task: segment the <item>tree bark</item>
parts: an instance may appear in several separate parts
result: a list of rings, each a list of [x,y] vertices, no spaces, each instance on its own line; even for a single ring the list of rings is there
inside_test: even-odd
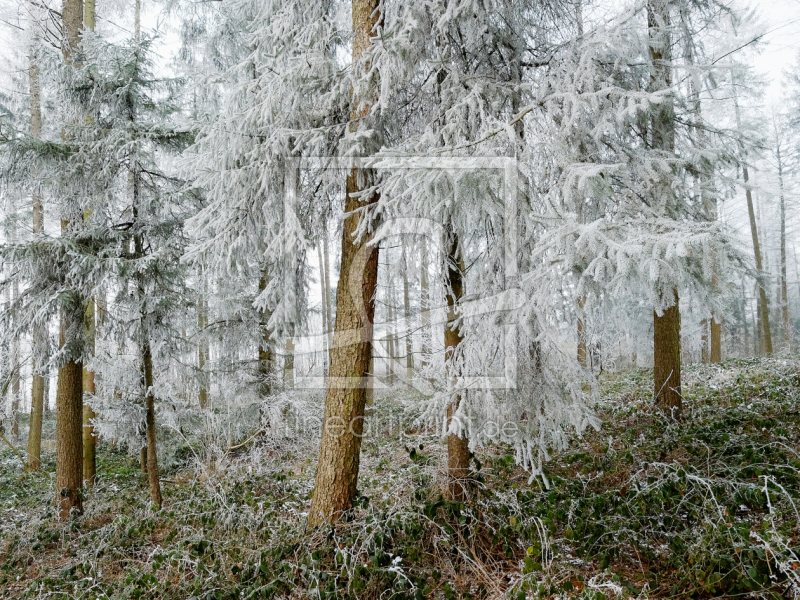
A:
[[[337,288],[335,329],[326,397],[324,421],[314,495],[307,525],[313,527],[337,520],[351,505],[356,491],[366,395],[366,376],[369,364],[374,318],[374,295],[377,287],[378,251],[368,245],[372,235],[365,235],[355,243],[353,237],[362,212],[351,214],[377,201],[377,195],[361,199],[353,197],[372,183],[373,172],[353,168],[347,177],[345,211],[349,216],[343,221],[341,271]],[[352,0],[353,38],[352,65],[360,65],[363,54],[370,46],[370,36],[379,19],[378,0]],[[361,107],[359,97],[351,100],[351,132],[356,130],[357,120],[369,114],[368,106]]]
[[[448,251],[446,259],[447,284],[446,299],[448,310],[448,318],[444,333],[445,341],[445,360],[448,365],[449,376],[455,381],[457,374],[451,364],[457,349],[463,338],[455,323],[458,317],[457,308],[464,294],[464,260],[457,235],[451,226],[449,230]],[[469,487],[469,463],[470,453],[466,431],[462,428],[461,435],[454,433],[448,433],[448,473],[447,496],[454,501],[462,501],[467,498]],[[449,428],[461,400],[460,395],[456,397],[447,408],[447,423]]]
[[[679,300],[677,291],[673,290],[675,303],[660,316],[654,312],[654,397],[657,405],[678,419],[681,415],[682,409],[681,382],[681,368],[680,323]]]
[[[680,418],[682,409],[681,384],[681,350],[679,301],[677,288],[672,290],[674,303],[660,315],[654,310],[654,396],[656,404],[676,418]],[[672,86],[671,59],[671,45],[669,5],[668,0],[649,0],[647,5],[649,49],[652,65],[650,84],[651,91],[667,90]],[[674,153],[675,135],[675,115],[672,100],[665,100],[653,108],[650,121],[652,148],[670,154]],[[670,182],[660,182],[666,198],[670,196]]]
[[[59,368],[56,402],[57,410],[57,420],[56,435],[57,439],[56,474],[57,505],[59,518],[63,520],[67,519],[72,508],[82,513],[82,482],[83,478],[82,433],[82,362],[78,360],[69,360]],[[62,348],[67,342],[67,324],[77,322],[82,314],[70,314],[66,308],[62,316],[59,343]],[[73,313],[80,312],[73,309]]]
[[[59,367],[56,399],[57,415],[56,483],[58,514],[62,520],[68,518],[72,507],[82,513],[82,361],[73,359],[76,353],[74,349],[69,359]],[[75,64],[76,53],[80,42],[80,35],[83,24],[83,0],[64,0],[62,12],[62,28],[63,32],[62,53],[67,64]],[[75,342],[67,337],[82,334],[83,305],[80,299],[72,297],[72,304],[62,308],[59,340],[60,348]],[[63,236],[69,228],[69,222],[62,218],[61,224]],[[74,295],[73,291],[67,295]]]
[[[33,346],[31,410],[27,455],[29,468],[34,471],[38,471],[41,467],[41,443],[43,416],[45,383],[44,379],[46,373],[39,373],[38,362],[44,357],[47,340],[47,333],[45,324],[35,323],[33,330]],[[35,57],[31,55],[29,69],[31,126],[31,138],[40,139],[42,124],[41,101],[40,71]],[[33,193],[32,200],[33,234],[35,239],[41,236],[43,229],[43,212],[42,197],[37,193]]]
[[[86,485],[93,485],[96,474],[96,438],[94,434],[94,428],[91,420],[97,416],[84,397],[83,414],[83,480]],[[91,354],[95,354],[95,304],[93,300],[88,300],[84,319],[85,341]],[[95,373],[84,367],[83,372],[83,392],[84,396],[88,394],[95,395]]]

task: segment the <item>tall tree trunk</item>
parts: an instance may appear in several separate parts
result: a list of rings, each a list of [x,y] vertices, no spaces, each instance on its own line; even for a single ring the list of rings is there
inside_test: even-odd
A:
[[[749,173],[745,158],[744,146],[740,139],[739,146],[741,154],[741,164],[746,195],[752,239],[757,270],[763,276],[762,259],[755,213],[751,189],[749,183]],[[769,316],[769,305],[765,288],[759,284],[759,315],[762,326],[763,350],[766,355],[772,355],[773,349]],[[737,126],[741,132],[741,121],[737,97],[734,91],[734,103]]]
[[[38,471],[41,467],[41,443],[44,403],[45,380],[47,373],[39,371],[39,363],[43,360],[47,343],[47,332],[45,323],[35,323],[33,331],[33,349],[31,407],[29,434],[27,449],[27,457],[29,468],[34,471]],[[41,101],[40,72],[36,57],[31,55],[29,66],[30,93],[31,135],[34,139],[40,139],[42,124]],[[41,236],[43,229],[43,207],[41,195],[37,192],[32,195],[33,236],[36,240]]]
[[[457,317],[457,308],[464,294],[463,281],[465,270],[463,256],[457,235],[451,225],[448,232],[448,252],[446,258],[447,287],[446,296],[448,311],[448,318],[444,333],[445,339],[445,359],[449,366],[449,375],[454,381],[457,375],[451,364],[458,347],[463,338],[455,324]],[[448,433],[448,497],[454,501],[463,501],[467,497],[469,485],[469,446],[466,432],[462,430],[461,437],[455,433]],[[459,395],[447,406],[447,421],[449,429],[460,402]]]
[[[326,397],[324,421],[314,495],[307,525],[313,527],[336,520],[351,507],[356,490],[366,394],[366,376],[370,359],[374,314],[374,295],[377,287],[378,251],[368,245],[372,236],[366,235],[354,243],[353,234],[361,217],[353,211],[378,201],[376,195],[364,199],[352,197],[372,185],[374,173],[353,168],[347,177],[345,211],[348,216],[343,223],[340,279],[337,286],[335,331]],[[352,63],[357,66],[370,45],[370,35],[380,19],[377,0],[352,0],[353,38]],[[357,129],[357,120],[368,114],[370,98],[363,98],[365,105],[361,106],[362,99],[353,97],[351,103],[351,132]]]
[[[660,315],[654,310],[654,397],[657,405],[678,419],[682,412],[681,379],[681,349],[679,299],[677,289],[673,289],[670,307]],[[654,92],[671,88],[672,83],[670,45],[671,47],[669,4],[667,0],[649,0],[647,6],[649,50],[651,61],[650,89]],[[666,153],[673,154],[675,141],[674,108],[671,100],[666,100],[653,108],[650,123],[652,148]],[[669,195],[670,182],[662,182],[664,194]]]
[[[56,398],[57,414],[56,482],[58,514],[61,519],[67,519],[72,508],[82,513],[82,361],[76,358],[78,341],[67,337],[82,334],[83,307],[81,300],[71,291],[69,304],[63,308],[61,313],[59,343],[61,349],[66,345],[73,346],[66,361],[59,367]],[[66,63],[72,65],[79,45],[83,18],[83,0],[64,0],[62,12],[62,53]],[[62,235],[66,235],[70,227],[69,220],[61,219]]]
[[[91,485],[95,482],[96,470],[96,438],[94,434],[94,428],[92,421],[97,415],[88,403],[87,394],[94,395],[96,391],[95,386],[95,372],[84,367],[83,372],[83,391],[84,395],[83,416],[83,480],[86,485]],[[84,338],[89,350],[93,356],[95,352],[95,302],[91,299],[87,302],[84,320]]]

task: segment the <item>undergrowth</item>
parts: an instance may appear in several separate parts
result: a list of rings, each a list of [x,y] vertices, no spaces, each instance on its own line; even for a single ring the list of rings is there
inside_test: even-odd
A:
[[[99,444],[98,484],[87,492],[86,513],[64,525],[54,519],[53,456],[46,452],[43,472],[26,475],[9,449],[0,453],[0,595],[4,598],[393,598],[771,598],[797,598],[800,590],[800,360],[733,360],[722,365],[689,367],[684,375],[686,419],[679,423],[663,417],[651,406],[651,372],[642,370],[606,375],[599,412],[602,428],[576,441],[547,465],[548,488],[518,468],[506,447],[490,447],[473,458],[475,482],[469,502],[449,502],[441,496],[444,445],[432,434],[408,428],[399,432],[378,431],[364,441],[359,493],[354,510],[334,527],[308,533],[303,526],[313,490],[315,440],[258,440],[231,454],[203,462],[187,447],[184,461],[164,474],[164,509],[155,512],[147,501],[146,481],[134,458]],[[390,397],[376,401],[376,414],[399,412],[401,403]]]

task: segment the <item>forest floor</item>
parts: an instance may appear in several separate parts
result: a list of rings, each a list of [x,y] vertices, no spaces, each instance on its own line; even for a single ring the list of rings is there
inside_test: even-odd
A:
[[[0,597],[5,598],[327,598],[733,598],[799,598],[800,586],[800,358],[729,361],[721,365],[689,367],[684,374],[685,421],[668,420],[652,409],[649,370],[604,375],[602,400],[596,408],[604,424],[554,455],[546,467],[549,489],[516,466],[508,447],[483,449],[473,460],[478,480],[469,502],[451,503],[440,496],[444,445],[432,432],[409,430],[394,435],[382,430],[364,441],[358,504],[348,519],[324,531],[304,532],[316,460],[313,440],[255,441],[220,460],[204,462],[187,447],[184,460],[163,474],[164,509],[156,511],[148,504],[147,483],[137,459],[101,443],[98,449],[98,483],[86,493],[86,513],[66,524],[54,520],[54,457],[45,451],[43,472],[27,474],[8,447],[0,452]],[[402,405],[390,396],[377,400],[372,413],[384,415],[402,411]]]

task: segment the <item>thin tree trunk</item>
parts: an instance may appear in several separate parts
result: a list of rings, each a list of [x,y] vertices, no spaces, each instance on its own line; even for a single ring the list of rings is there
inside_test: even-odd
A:
[[[708,319],[701,319],[701,363],[705,364],[709,362],[710,357],[709,334],[709,323]]]
[[[83,415],[83,478],[85,485],[93,485],[96,475],[96,440],[92,420],[97,416],[84,396]],[[93,300],[88,300],[86,307],[84,321],[85,341],[91,354],[95,354],[95,304]],[[95,385],[95,372],[84,367],[83,372],[83,392],[85,397],[88,393],[93,396],[96,392]]]
[[[40,373],[38,368],[39,362],[43,360],[47,343],[47,336],[46,325],[42,323],[35,323],[33,331],[33,349],[31,404],[31,411],[27,455],[29,468],[34,471],[38,471],[41,467],[41,442],[43,418],[45,383],[46,372]],[[42,125],[40,72],[35,57],[31,55],[29,68],[30,90],[31,135],[35,140],[40,138]],[[43,229],[43,210],[42,197],[37,193],[33,193],[32,200],[33,234],[35,240],[41,236]]]
[[[676,418],[680,418],[682,411],[681,380],[681,349],[679,299],[677,289],[672,289],[672,304],[660,315],[654,310],[654,396],[656,404]],[[650,58],[652,62],[650,82],[651,91],[665,90],[671,88],[672,82],[670,46],[671,46],[669,5],[667,0],[649,0],[647,7]],[[653,108],[650,124],[652,145],[653,149],[670,153],[674,152],[675,134],[674,120],[675,116],[672,101],[665,101]],[[669,182],[664,182],[665,194],[669,194]]]
[[[447,285],[446,299],[448,310],[448,319],[445,329],[445,359],[449,366],[449,375],[454,381],[457,375],[451,365],[459,345],[463,339],[455,324],[457,317],[457,308],[463,296],[464,260],[457,235],[451,225],[449,229],[448,252],[446,257]],[[464,501],[468,495],[469,481],[469,445],[465,429],[461,428],[461,435],[454,433],[448,433],[448,485],[447,492],[450,499],[454,501]],[[459,395],[447,406],[447,421],[449,429],[461,399]]]
[[[11,380],[12,402],[12,425],[11,434],[16,438],[19,434],[20,388],[20,370],[21,372],[19,341],[18,336],[15,336],[12,341],[11,350],[11,361],[12,375]],[[13,299],[16,300],[19,296],[18,282],[15,279],[13,283]],[[12,239],[16,238],[12,233]]]
[[[743,143],[739,140],[739,146],[742,157],[742,170],[747,202],[753,246],[757,270],[763,275],[762,264],[762,256],[760,246],[755,213],[751,190],[749,183],[749,172],[745,160]],[[759,312],[765,355],[772,355],[773,349],[769,317],[769,306],[766,291],[759,283]],[[737,126],[741,132],[741,121],[737,97],[734,92],[734,103]]]

